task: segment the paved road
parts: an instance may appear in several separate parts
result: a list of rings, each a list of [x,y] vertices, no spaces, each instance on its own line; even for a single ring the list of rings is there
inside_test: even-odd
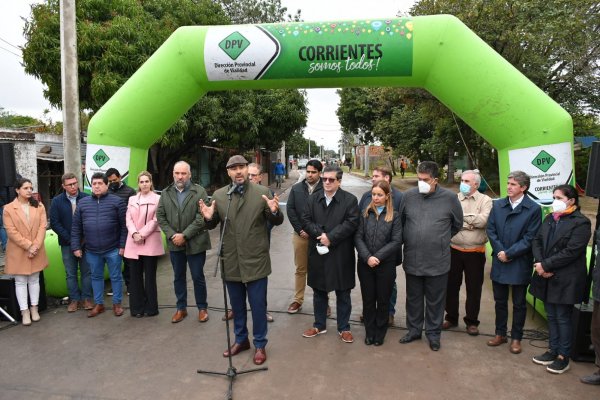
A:
[[[525,341],[523,354],[511,355],[507,346],[489,348],[484,344],[493,330],[494,313],[490,282],[486,279],[482,303],[481,337],[469,337],[462,328],[442,334],[442,350],[436,353],[430,351],[426,339],[402,346],[397,340],[404,334],[404,277],[400,268],[397,280],[400,292],[395,324],[382,347],[364,346],[364,330],[357,321],[361,308],[359,286],[353,292],[353,331],[356,341],[352,345],[341,342],[335,332],[335,320],[328,320],[329,333],[312,339],[305,339],[300,334],[312,324],[312,298],[310,288],[303,311],[295,316],[284,313],[293,295],[292,229],[287,221],[273,230],[272,245],[273,272],[269,282],[269,307],[276,321],[269,325],[268,371],[237,376],[234,387],[234,398],[239,399],[457,399],[566,399],[590,400],[600,398],[600,388],[578,384],[578,376],[595,371],[592,364],[572,363],[572,370],[556,377],[531,362],[531,357],[543,351],[545,343]],[[205,268],[209,291],[210,319],[205,325],[196,322],[194,313],[180,324],[170,324],[175,302],[172,286],[172,272],[168,257],[163,257],[159,264],[159,293],[160,315],[153,318],[136,319],[127,315],[117,318],[108,313],[88,320],[83,311],[68,315],[65,307],[54,308],[42,314],[42,321],[30,327],[19,326],[0,331],[0,399],[223,399],[228,384],[225,378],[196,374],[198,368],[226,372],[228,362],[220,355],[226,346],[224,324],[221,320],[223,298],[220,279],[212,276],[215,266],[214,251],[210,251]],[[358,196],[371,186],[359,178],[345,175],[342,186]],[[240,369],[253,368],[251,351],[234,357],[234,366]],[[537,315],[534,320],[530,309],[526,329],[545,329],[545,322]],[[287,201],[287,189],[281,195],[281,202]],[[189,299],[193,299],[192,288],[188,283]],[[216,230],[211,237],[216,248]]]

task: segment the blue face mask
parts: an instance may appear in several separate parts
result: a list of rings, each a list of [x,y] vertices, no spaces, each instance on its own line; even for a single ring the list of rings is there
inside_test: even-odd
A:
[[[466,196],[471,192],[471,186],[463,182],[461,182],[460,187],[459,189],[462,194]]]

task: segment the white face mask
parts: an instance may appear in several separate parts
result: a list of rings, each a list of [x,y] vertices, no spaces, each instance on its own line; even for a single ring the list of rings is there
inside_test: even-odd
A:
[[[567,209],[567,205],[562,201],[557,199],[555,199],[551,205],[553,212],[561,212],[566,210]]]
[[[424,194],[425,194],[429,193],[431,189],[431,185],[423,181],[418,181],[418,185],[419,193]]]
[[[329,251],[328,247],[323,245],[319,243],[316,246],[317,250],[320,255],[324,255],[328,253]]]

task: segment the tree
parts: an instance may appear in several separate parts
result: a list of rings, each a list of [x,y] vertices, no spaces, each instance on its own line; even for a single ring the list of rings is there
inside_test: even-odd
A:
[[[597,116],[600,111],[600,76],[598,67],[600,58],[600,2],[588,0],[574,1],[560,0],[509,0],[420,0],[411,8],[411,15],[452,14],[459,18],[494,49],[574,116],[575,135],[585,127],[582,123],[586,116]],[[497,181],[497,155],[489,145],[469,127],[431,96],[422,90],[406,89],[376,88],[363,90],[363,96],[349,101],[341,94],[340,110],[345,114],[352,114],[339,119],[343,129],[358,134],[357,121],[370,128],[373,137],[394,148],[396,152],[410,157],[414,160],[433,159],[444,165],[454,152],[465,155],[467,147],[471,156],[469,160],[482,171],[489,183]],[[372,121],[362,121],[365,109],[372,110]]]
[[[178,27],[188,25],[205,25],[228,24],[232,18],[244,23],[266,18],[262,22],[274,22],[283,19],[286,9],[281,7],[279,0],[247,1],[234,2],[203,0],[78,0],[77,5],[77,20],[79,71],[79,91],[81,108],[94,114]],[[159,187],[167,183],[170,168],[179,159],[203,146],[225,147],[241,152],[252,149],[259,145],[272,150],[280,146],[280,142],[306,125],[306,101],[304,92],[286,89],[255,91],[211,93],[205,96],[182,117],[150,151],[155,161],[160,157],[159,179],[154,181]],[[60,43],[59,0],[49,0],[45,3],[33,5],[31,15],[25,26],[26,46],[22,49],[26,72],[39,78],[47,87],[44,94],[51,104],[61,108],[60,65]],[[246,19],[242,19],[244,12],[250,13]]]

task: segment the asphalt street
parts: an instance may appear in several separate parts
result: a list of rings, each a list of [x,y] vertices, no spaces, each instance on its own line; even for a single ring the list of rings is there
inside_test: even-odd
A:
[[[432,353],[425,339],[408,344],[399,344],[398,339],[405,334],[404,292],[404,275],[399,267],[397,280],[399,292],[394,327],[389,331],[383,347],[364,346],[364,330],[358,321],[362,306],[359,284],[352,292],[352,326],[355,342],[347,345],[340,340],[335,329],[335,295],[330,295],[333,316],[328,322],[329,333],[310,339],[302,338],[302,332],[312,325],[312,291],[308,288],[304,307],[300,313],[293,315],[285,313],[293,296],[294,274],[291,226],[287,220],[273,230],[271,252],[273,272],[269,279],[268,307],[276,320],[269,325],[267,371],[238,375],[234,383],[234,399],[489,399],[566,399],[591,400],[600,398],[600,388],[581,384],[577,378],[595,371],[593,364],[572,362],[570,371],[557,377],[531,361],[531,357],[544,352],[546,344],[541,338],[546,328],[545,321],[529,308],[526,326],[528,340],[523,340],[523,354],[512,355],[506,345],[495,348],[486,347],[486,342],[494,332],[494,306],[489,278],[487,272],[482,301],[480,337],[467,336],[463,325],[442,334],[441,351]],[[172,271],[168,256],[160,258],[158,278],[160,313],[157,317],[133,318],[127,313],[118,318],[107,312],[89,320],[83,310],[69,315],[65,306],[51,307],[42,314],[42,320],[29,327],[18,326],[7,328],[6,322],[0,325],[0,375],[0,399],[224,399],[228,383],[226,377],[197,374],[197,369],[227,372],[228,363],[221,353],[226,347],[222,285],[219,275],[215,276],[216,258],[212,249],[208,254],[205,270],[207,280],[210,320],[199,324],[196,310],[189,306],[190,316],[177,325],[170,322],[175,303],[172,280]],[[363,179],[345,174],[341,186],[359,197],[371,184]],[[232,358],[238,371],[255,367],[252,361],[253,351],[246,351]],[[279,200],[285,205],[289,185],[298,178],[297,171],[286,182]],[[188,276],[188,301],[193,302],[193,289]],[[213,248],[217,246],[217,229],[211,232]],[[108,296],[105,304],[112,304]]]

